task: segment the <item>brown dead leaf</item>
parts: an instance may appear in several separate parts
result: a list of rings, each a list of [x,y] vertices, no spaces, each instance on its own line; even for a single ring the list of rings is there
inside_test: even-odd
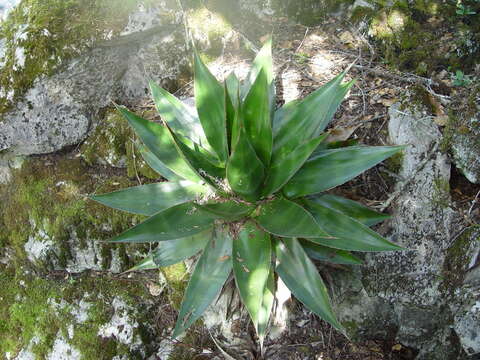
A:
[[[360,125],[353,125],[355,126],[343,127],[339,127],[332,129],[329,131],[329,135],[327,140],[330,142],[343,141],[347,140]]]
[[[163,287],[160,286],[160,285],[150,282],[146,284],[148,285],[147,286],[149,291],[152,296],[157,296],[161,295],[162,291],[163,291]]]
[[[445,114],[444,108],[443,106],[432,94],[428,93],[428,100],[432,108],[434,114],[438,116],[446,115]]]
[[[313,82],[309,81],[301,81],[300,84],[302,86],[308,87],[313,86]]]
[[[260,38],[260,42],[263,43],[267,41],[269,38],[271,36],[267,34],[261,37]]]
[[[377,101],[386,107],[390,107],[391,106],[398,101],[396,98],[392,98],[390,99],[379,99],[381,100]]]
[[[434,121],[437,125],[442,126],[446,126],[448,122],[449,118],[448,115],[440,115],[435,117],[434,116]]]
[[[400,351],[402,349],[402,345],[400,344],[396,344],[392,346],[392,351]]]
[[[349,45],[349,44],[353,44],[355,43],[355,39],[351,32],[347,31],[343,31],[339,36],[339,40],[340,39],[342,43]]]

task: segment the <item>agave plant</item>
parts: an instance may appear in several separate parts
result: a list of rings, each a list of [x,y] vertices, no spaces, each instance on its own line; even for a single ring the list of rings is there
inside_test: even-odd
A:
[[[240,296],[250,316],[262,345],[274,300],[275,272],[298,299],[313,312],[339,330],[344,331],[332,309],[326,287],[311,259],[343,264],[358,264],[362,262],[350,251],[370,252],[400,250],[399,246],[386,240],[368,227],[389,217],[350,200],[324,192],[344,183],[399,151],[402,147],[339,146],[329,143],[325,129],[353,82],[342,83],[345,71],[301,101],[293,101],[275,110],[274,77],[272,68],[271,45],[269,40],[258,54],[247,78],[241,83],[233,73],[221,84],[211,73],[198,56],[194,56],[194,83],[196,112],[192,112],[178,99],[152,82],[149,87],[163,123],[148,121],[122,107],[117,107],[145,145],[142,152],[146,161],[167,181],[139,186],[92,197],[95,201],[121,210],[150,217],[110,241],[117,243],[159,242],[158,248],[133,269],[147,269],[170,265],[200,253],[184,295],[173,336],[180,335],[199,318],[217,296],[232,272]]]

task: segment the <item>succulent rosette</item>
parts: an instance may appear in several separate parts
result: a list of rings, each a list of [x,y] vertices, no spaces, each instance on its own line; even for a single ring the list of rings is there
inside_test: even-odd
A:
[[[148,164],[166,181],[138,186],[92,197],[95,201],[120,210],[150,217],[118,236],[110,242],[158,243],[158,247],[134,269],[147,269],[170,265],[199,254],[181,305],[173,337],[182,333],[198,319],[219,294],[232,273],[240,296],[253,322],[262,345],[274,301],[276,274],[281,278],[296,298],[314,313],[340,331],[345,331],[334,314],[326,287],[312,259],[335,263],[356,265],[362,262],[350,252],[372,252],[402,250],[399,246],[385,239],[370,228],[388,217],[351,200],[325,192],[346,182],[401,150],[401,146],[341,146],[337,143],[329,143],[325,129],[354,81],[343,82],[345,71],[302,100],[296,100],[276,109],[274,79],[270,40],[257,55],[246,79],[241,83],[233,73],[221,84],[195,53],[194,60],[195,114],[178,99],[152,82],[150,87],[162,124],[146,120],[123,107],[117,107],[144,144],[143,155]]]

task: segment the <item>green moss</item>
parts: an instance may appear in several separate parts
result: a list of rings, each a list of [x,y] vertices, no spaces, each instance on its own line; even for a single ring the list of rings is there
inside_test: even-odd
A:
[[[136,139],[136,135],[132,135],[132,137],[126,145],[127,169],[127,175],[132,178],[144,177],[151,180],[158,180],[160,177],[145,161],[140,153],[139,148],[140,140]],[[130,140],[133,138],[134,140]]]
[[[329,14],[341,13],[342,9],[346,9],[354,3],[354,0],[324,0],[320,1],[316,0],[301,0],[297,1],[279,0],[275,0],[270,3],[276,11],[283,14],[285,13],[290,17],[303,24],[309,26],[317,25],[323,22]]]
[[[355,338],[358,334],[359,328],[358,324],[354,321],[346,321],[342,322],[342,324],[345,328],[350,338]]]
[[[15,261],[22,263],[27,259],[24,246],[30,237],[51,239],[60,251],[54,260],[63,266],[71,256],[68,241],[73,238],[78,239],[78,246],[85,247],[91,239],[101,240],[111,238],[140,220],[142,218],[108,208],[85,198],[86,194],[107,192],[134,185],[134,183],[124,177],[114,176],[104,179],[98,177],[95,171],[91,171],[80,158],[66,159],[36,159],[32,158],[24,163],[21,169],[14,171],[12,183],[0,189],[0,196],[3,206],[0,207],[0,221],[3,225],[0,236],[3,244],[14,252]],[[113,248],[124,248],[120,245],[101,244],[105,255]],[[36,264],[40,269],[52,266],[48,259],[46,263]]]
[[[132,134],[127,122],[123,117],[114,110],[108,110],[103,118],[97,126],[95,130],[82,145],[80,149],[82,156],[89,165],[99,164],[120,167],[125,165],[126,161],[126,146]]]
[[[180,307],[186,288],[188,284],[187,270],[184,262],[179,262],[179,263],[169,266],[161,268],[161,270],[164,275],[166,280],[169,287],[169,301],[172,306],[173,307],[178,310]]]
[[[120,297],[128,305],[137,309],[141,312],[146,310],[139,306],[149,296],[147,291],[141,284],[134,282],[129,282],[118,280],[114,281],[105,278],[95,279],[90,278],[78,281],[77,288],[74,292],[70,293],[70,297],[75,297],[81,287],[88,295],[83,299],[95,305],[89,308],[88,313],[88,320],[84,322],[76,324],[74,328],[74,337],[70,343],[81,352],[83,360],[91,360],[102,359],[107,360],[111,359],[116,355],[120,356],[124,355],[129,359],[141,359],[141,355],[135,352],[132,353],[126,345],[120,343],[113,338],[100,338],[97,334],[100,326],[108,322],[113,315],[111,305],[115,297]],[[146,312],[141,315],[141,320],[147,320],[150,315]],[[144,335],[148,331],[142,331],[146,324],[140,324],[140,330]],[[144,339],[146,344],[153,339]]]
[[[158,179],[159,175],[153,170],[148,165],[143,159],[138,149],[138,145],[139,141],[125,118],[113,109],[107,109],[104,116],[100,121],[95,130],[82,145],[80,149],[81,156],[87,164],[92,165],[98,164],[116,167],[127,167],[127,176],[131,178],[144,177],[148,179]]]
[[[404,157],[404,152],[402,151],[395,154],[389,158],[385,160],[386,165],[389,170],[395,173],[399,173],[403,165]]]
[[[443,152],[448,152],[451,148],[453,139],[459,135],[467,135],[471,133],[475,126],[471,122],[473,118],[476,118],[476,114],[478,110],[475,99],[480,95],[480,85],[477,84],[469,87],[453,98],[454,102],[450,105],[448,113],[448,121],[444,129],[440,147]],[[480,146],[480,138],[475,145]]]
[[[220,15],[210,11],[204,7],[190,11],[188,14],[188,22],[193,31],[198,33],[197,38],[203,39],[205,50],[204,56],[208,56],[208,61],[221,55],[223,48],[225,35],[232,31],[231,25]]]
[[[362,6],[356,6],[351,15],[350,20],[354,23],[359,23],[359,22],[373,18],[376,11],[370,7]]]
[[[440,177],[434,178],[433,194],[431,200],[434,205],[443,208],[447,208],[450,204],[450,186],[449,181]]]
[[[109,1],[93,0],[80,1],[76,0],[22,0],[18,6],[10,12],[8,18],[0,24],[0,41],[5,41],[6,53],[0,61],[3,65],[0,72],[0,87],[3,91],[0,95],[0,114],[6,111],[14,101],[24,94],[32,85],[35,79],[42,75],[50,75],[66,60],[77,56],[89,48],[97,41],[106,39],[112,35],[119,34],[128,21],[128,15],[138,4],[140,0],[113,0]],[[19,58],[19,53],[23,53],[23,59]]]
[[[457,237],[452,245],[447,250],[443,269],[441,289],[448,295],[454,295],[454,291],[462,285],[465,273],[468,268],[470,260],[470,251],[473,242],[480,242],[480,225],[474,225],[465,230]]]
[[[119,296],[126,304],[135,308],[138,312],[137,321],[147,321],[151,318],[148,309],[139,305],[149,298],[148,293],[144,287],[135,282],[118,279],[109,279],[95,278],[84,275],[69,282],[59,278],[51,281],[7,268],[0,268],[0,284],[2,291],[0,298],[0,353],[4,354],[8,351],[13,357],[30,344],[32,339],[38,339],[32,347],[36,360],[44,359],[50,351],[59,332],[67,341],[82,354],[81,360],[91,360],[96,359],[109,360],[118,355],[124,355],[129,359],[141,359],[141,355],[131,351],[126,345],[119,343],[115,338],[102,338],[97,335],[101,326],[109,322],[113,316],[112,301]],[[86,320],[82,322],[76,319],[72,312],[78,305],[80,300],[89,303]],[[68,327],[73,325],[73,338],[68,337]],[[149,331],[142,331],[142,327],[147,326],[141,324],[138,330],[145,334]],[[143,339],[148,343],[152,341],[151,337]]]
[[[59,300],[59,295],[55,288],[45,281],[37,278],[31,278],[27,279],[17,276],[11,271],[4,270],[0,272],[0,285],[2,289],[2,293],[0,297],[0,353],[6,353],[15,354],[23,347],[27,345],[34,336],[38,337],[38,342],[34,345],[32,349],[39,359],[42,354],[47,354],[47,349],[51,348],[56,335],[60,328],[60,324],[56,320],[50,305],[48,303],[48,299]]]
[[[373,37],[385,63],[399,69],[413,71],[421,75],[425,75],[439,68],[472,68],[480,52],[480,37],[478,33],[480,29],[480,14],[468,19],[460,17],[456,14],[456,6],[454,2],[440,2],[432,0],[420,0],[412,1],[399,0],[392,2],[386,2],[376,1],[376,15],[371,19],[369,33]],[[352,15],[352,19],[362,19],[362,9]],[[453,38],[442,35],[455,34]],[[480,4],[475,4],[480,9]]]

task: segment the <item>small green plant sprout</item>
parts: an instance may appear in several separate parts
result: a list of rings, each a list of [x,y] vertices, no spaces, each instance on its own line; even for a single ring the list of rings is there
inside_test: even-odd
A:
[[[469,85],[470,83],[471,85],[472,80],[470,77],[470,76],[464,74],[463,71],[457,69],[454,75],[452,75],[453,85],[454,86],[460,87]]]
[[[275,92],[270,39],[256,56],[247,78],[241,83],[233,73],[222,83],[217,80],[196,53],[194,57],[194,86],[197,114],[192,114],[181,101],[151,81],[150,88],[163,124],[146,120],[123,107],[117,109],[126,118],[145,146],[143,154],[147,162],[167,181],[139,186],[91,197],[102,204],[135,214],[148,215],[148,219],[112,239],[112,243],[158,243],[158,248],[133,269],[147,269],[170,265],[200,253],[184,295],[173,336],[177,337],[196,321],[216,298],[232,272],[240,296],[250,316],[262,347],[274,300],[276,273],[300,302],[339,331],[345,332],[332,308],[326,286],[311,259],[343,264],[362,264],[350,251],[369,252],[402,250],[400,246],[388,241],[369,228],[388,217],[351,200],[326,193],[326,191],[346,182],[401,150],[402,146],[362,146],[334,147],[329,144],[324,130],[354,81],[343,83],[345,71],[301,101],[293,101],[275,110]]]
[[[456,14],[462,16],[471,15],[475,15],[476,13],[476,11],[469,6],[467,5],[465,5],[460,1],[457,3]],[[478,2],[477,0],[476,2]]]

